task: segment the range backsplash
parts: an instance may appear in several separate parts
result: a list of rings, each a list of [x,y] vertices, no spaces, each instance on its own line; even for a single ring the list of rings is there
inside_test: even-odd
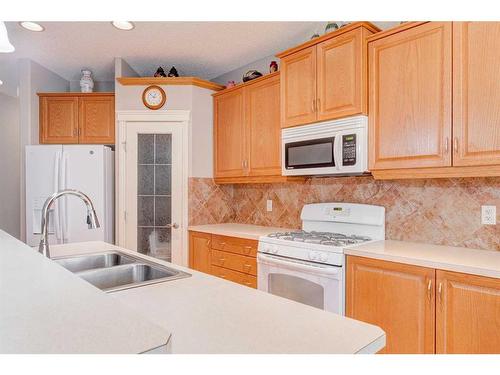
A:
[[[322,202],[345,202],[381,205],[386,208],[386,239],[412,241],[500,251],[500,225],[481,225],[480,219],[481,205],[495,205],[500,208],[500,178],[478,178],[381,181],[375,180],[371,177],[338,177],[334,178],[314,178],[299,182],[267,184],[217,185],[209,178],[189,178],[189,219],[190,225],[232,222],[291,228],[301,228],[300,211],[304,204]],[[273,199],[273,212],[266,212],[266,199]]]

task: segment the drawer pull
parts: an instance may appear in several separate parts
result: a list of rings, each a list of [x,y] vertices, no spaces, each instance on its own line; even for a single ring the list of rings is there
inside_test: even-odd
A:
[[[219,258],[220,263],[221,262],[224,262],[225,260],[225,258]]]
[[[221,242],[220,244],[221,246],[225,246],[227,244],[225,242]]]

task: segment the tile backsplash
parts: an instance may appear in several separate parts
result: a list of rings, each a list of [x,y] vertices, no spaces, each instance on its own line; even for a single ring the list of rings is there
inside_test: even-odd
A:
[[[232,222],[292,228],[301,228],[300,213],[302,206],[307,203],[330,202],[345,202],[381,205],[386,208],[386,239],[402,240],[500,251],[500,225],[481,225],[481,205],[495,205],[500,208],[500,178],[437,179],[384,181],[375,180],[371,177],[338,177],[334,178],[314,178],[299,182],[266,184],[216,185],[211,178],[191,178],[189,186],[189,225]],[[270,213],[266,211],[266,201],[269,199],[273,200],[273,209]]]

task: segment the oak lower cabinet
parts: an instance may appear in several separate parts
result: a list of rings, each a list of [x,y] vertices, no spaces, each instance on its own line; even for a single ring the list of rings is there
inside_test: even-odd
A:
[[[369,22],[355,22],[323,36],[312,40],[282,52],[277,55],[281,60],[281,127],[285,128],[290,127],[367,113],[367,55],[365,43],[366,37],[380,30]]]
[[[115,114],[114,93],[74,93],[39,93],[39,143],[44,144],[115,144]]]
[[[498,104],[500,100],[500,52],[498,41],[500,37],[500,22],[410,22],[368,37],[369,115],[369,168],[376,179],[500,176],[500,112]]]
[[[436,305],[436,353],[451,354],[500,354],[500,280],[496,279],[446,271],[437,270],[437,284],[438,291]]]
[[[472,275],[355,256],[347,256],[346,283],[346,316],[380,326],[386,333],[387,345],[380,353],[408,353],[412,354],[433,353],[465,354],[474,353],[480,354],[493,353],[500,354],[500,279]]]
[[[211,238],[211,234],[189,231],[189,267],[198,271],[206,273],[210,273],[210,266],[211,250],[210,246]]]
[[[346,316],[379,326],[386,332],[386,346],[380,353],[417,354],[434,353],[435,312],[434,269],[400,264],[359,257],[348,256],[347,260],[346,281]]]
[[[283,179],[281,175],[281,152],[280,103],[280,73],[273,73],[240,85],[213,94],[214,106],[214,175],[216,183],[270,182]]]
[[[189,267],[198,271],[206,273],[253,288],[257,288],[257,265],[256,258],[258,241],[233,237],[190,231],[189,234]]]

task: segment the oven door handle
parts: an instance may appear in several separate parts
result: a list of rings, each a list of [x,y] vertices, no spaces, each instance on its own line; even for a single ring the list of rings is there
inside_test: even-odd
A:
[[[298,271],[302,271],[318,275],[335,276],[340,277],[342,271],[342,267],[336,266],[319,266],[311,264],[307,264],[301,263],[291,260],[290,261],[282,260],[275,256],[266,255],[261,253],[257,254],[257,261],[267,264],[281,266],[288,269],[293,269]]]

